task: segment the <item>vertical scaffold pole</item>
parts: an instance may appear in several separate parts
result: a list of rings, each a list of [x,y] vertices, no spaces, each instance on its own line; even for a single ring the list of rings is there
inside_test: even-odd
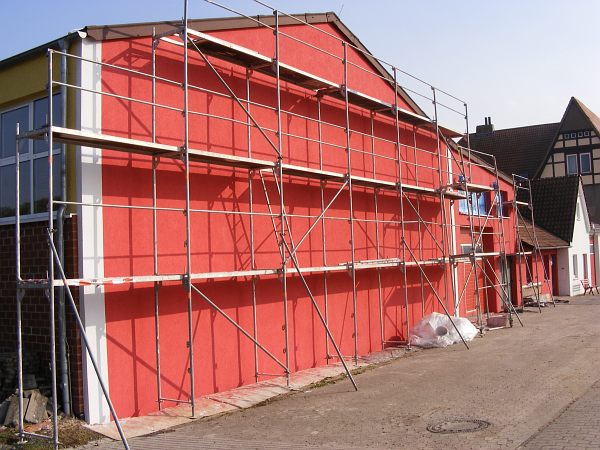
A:
[[[404,294],[406,336],[407,348],[410,348],[410,316],[408,294],[408,286],[406,248],[407,245],[406,238],[404,207],[404,195],[402,161],[401,153],[400,132],[398,97],[397,69],[393,66],[394,98],[394,117],[396,133],[395,137],[396,141],[396,159],[398,175],[398,187],[400,207],[401,237],[401,265],[403,274]]]
[[[18,420],[18,426],[19,444],[25,443],[24,432],[23,384],[22,343],[22,314],[21,309],[25,291],[20,286],[21,281],[20,238],[20,149],[21,141],[17,140],[15,156],[15,251],[16,285],[17,289],[16,294],[17,336],[17,387],[19,415]],[[16,135],[20,135],[20,124],[17,122],[16,131]]]
[[[441,145],[438,111],[437,108],[436,89],[432,86],[434,113],[435,127],[437,151],[438,171],[438,178],[440,198],[440,204],[442,240],[442,255],[444,271],[443,273],[444,281],[444,297],[446,308],[449,308],[448,293],[448,275],[447,273],[450,268],[450,264],[446,264],[446,258],[449,253],[449,246],[447,236],[446,202],[444,193],[443,170],[442,166]]]
[[[518,209],[518,191],[520,188],[520,182],[513,173],[513,181],[514,201],[515,221],[514,219],[515,226],[517,246],[518,266],[517,276],[519,284],[517,292],[517,296],[521,296],[521,303],[524,311],[525,305],[523,294],[523,280],[522,269],[524,248],[521,239],[519,222],[520,212]],[[517,301],[518,304],[518,298]]]
[[[416,127],[413,127],[413,157],[415,164],[415,184],[419,187],[419,167],[417,149]],[[424,284],[423,273],[419,271],[420,282],[421,302],[421,316],[424,317],[425,315],[425,303]],[[423,245],[423,241],[420,237],[418,240],[418,256],[420,260],[424,259]],[[418,219],[417,228],[418,236],[422,236],[422,221]],[[420,198],[418,195],[416,199],[417,209],[417,213],[420,217],[421,213],[420,202]]]
[[[462,176],[464,180],[464,190],[466,197],[468,211],[469,229],[471,240],[471,251],[469,256],[471,263],[471,269],[469,273],[473,273],[474,279],[474,293],[477,313],[478,327],[481,335],[483,332],[483,317],[481,307],[477,270],[477,245],[473,223],[474,208],[478,205],[473,205],[471,193],[469,191],[468,184],[471,179],[472,170],[471,159],[471,149],[467,146],[467,169],[465,169],[463,161]],[[437,123],[437,112],[436,91],[432,87],[434,98],[434,107]],[[467,123],[467,138],[468,136],[468,113],[467,106],[465,103],[465,116]],[[469,280],[470,274],[465,281],[465,289]],[[462,150],[458,149],[460,150],[462,159]]]
[[[160,348],[159,292],[160,283],[155,281],[153,289],[154,301],[155,339],[156,369],[157,389],[157,399],[159,411],[162,409],[161,369]],[[157,212],[157,173],[158,157],[152,156],[152,203],[153,207],[152,211],[153,229],[153,265],[154,275],[158,275]],[[153,28],[152,37],[151,55],[152,75],[152,84],[151,88],[152,92],[152,142],[156,143],[156,49],[158,42],[155,37],[155,28]]]
[[[377,267],[378,299],[380,330],[380,335],[382,350],[384,350],[386,345],[384,319],[383,302],[381,279],[381,269]],[[380,247],[380,238],[378,212],[379,208],[378,201],[378,189],[374,189],[374,202],[375,224],[376,228],[375,232],[376,254],[376,260],[380,260],[381,256]],[[377,179],[376,151],[374,124],[374,113],[371,113],[370,118],[371,145],[372,163],[372,173],[373,179]]]
[[[188,67],[188,0],[184,0],[183,34],[184,50],[184,77],[183,81],[184,101],[184,132],[183,155],[185,174],[185,206],[186,240],[185,244],[186,250],[186,271],[184,283],[187,295],[188,321],[188,339],[190,392],[190,399],[192,416],[195,416],[195,385],[194,362],[193,339],[193,319],[192,296],[191,271],[191,229],[190,206],[190,175],[189,152],[189,92]]]
[[[470,141],[469,124],[468,107],[467,103],[463,103],[465,112],[465,116],[466,132],[465,138],[466,137],[467,148],[471,149],[470,148]]]
[[[248,171],[248,178],[249,208],[250,246],[250,260],[251,270],[256,269],[255,258],[254,224],[253,193],[253,181],[254,171]],[[259,375],[258,348],[256,344],[258,339],[257,322],[256,278],[255,276],[252,276],[251,283],[251,292],[253,323],[253,337],[256,342],[254,342],[254,357],[255,381],[259,382]],[[252,155],[251,135],[252,125],[250,118],[251,105],[250,104],[250,69],[246,69],[245,75],[246,87],[246,107],[248,112],[247,119],[247,152],[249,159]]]
[[[319,169],[323,171],[323,145],[322,136],[321,95],[317,95],[316,101],[317,105],[317,125],[318,137],[319,159]],[[327,271],[323,271],[324,303],[324,310],[323,312],[326,325],[328,326],[329,315],[328,302],[328,278]],[[321,221],[322,243],[322,250],[323,266],[327,267],[327,245],[325,215]],[[323,214],[325,209],[324,190],[326,181],[320,179],[320,196],[321,210]],[[329,346],[329,340],[325,334],[325,350],[327,363],[329,363],[331,356]]]
[[[287,263],[285,239],[286,239],[286,221],[284,195],[283,161],[282,140],[281,99],[280,59],[279,12],[275,9],[273,13],[275,17],[275,59],[274,64],[276,75],[277,142],[278,154],[277,164],[279,189],[280,203],[280,241],[282,261],[281,273],[283,289],[284,323],[284,327],[285,365],[287,369],[286,376],[288,388],[290,384],[290,367],[289,344],[288,296],[287,289]]]
[[[47,293],[49,304],[50,342],[51,372],[52,405],[53,443],[55,449],[58,449],[59,443],[58,439],[57,394],[56,356],[55,309],[54,282],[54,256],[52,250],[54,246],[53,241],[54,233],[53,200],[53,157],[52,153],[53,147],[53,104],[52,100],[53,82],[53,53],[49,50],[48,57],[48,84],[47,88],[48,104],[48,214],[48,256],[49,260],[48,271],[48,288]]]
[[[354,229],[353,206],[352,160],[351,159],[351,139],[349,117],[348,79],[348,56],[347,43],[343,40],[343,85],[345,105],[345,127],[346,141],[347,163],[347,171],[349,202],[349,219],[350,235],[351,257],[351,271],[353,314],[354,361],[358,365],[358,334],[357,311],[356,271],[355,268],[355,240]]]
[[[538,308],[541,313],[541,288],[542,284],[539,280],[539,270],[537,258],[538,257],[543,266],[543,257],[539,249],[539,245],[537,239],[537,235],[535,229],[535,224],[533,204],[532,198],[531,183],[530,179],[527,179],[528,192],[529,194],[528,198],[529,206],[531,214],[532,232],[534,244],[532,252],[532,257],[531,259],[532,263],[535,267],[535,280],[532,272],[532,279],[534,279],[534,292],[537,292]],[[536,291],[535,284],[537,282],[539,286]],[[545,267],[544,269],[544,275],[545,273]]]
[[[506,200],[502,195],[500,188],[500,180],[495,156],[492,157],[494,167],[494,171],[496,182],[496,198],[498,203],[497,208],[497,215],[499,219],[500,237],[499,235],[500,257],[500,272],[501,274],[499,282],[501,291],[502,303],[507,310],[510,327],[512,327],[513,323],[513,309],[509,293],[509,286],[507,282],[507,274],[509,269],[507,259],[506,243],[505,239],[504,214],[504,203]],[[515,314],[520,322],[520,319],[515,310]]]

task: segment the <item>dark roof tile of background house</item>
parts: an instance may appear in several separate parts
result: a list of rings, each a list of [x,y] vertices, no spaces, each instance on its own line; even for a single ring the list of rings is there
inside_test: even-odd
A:
[[[569,247],[569,243],[551,233],[539,226],[535,225],[535,236],[533,232],[534,228],[532,223],[528,219],[519,220],[519,233],[522,240],[531,247],[535,247],[535,241],[537,238],[537,244],[540,249],[552,249]]]
[[[531,189],[532,201],[536,226],[541,227],[563,240],[569,243],[572,241],[580,179],[578,176],[569,176],[565,177],[546,178],[531,180]],[[531,219],[530,210],[523,208],[522,213],[527,219]],[[518,195],[519,200],[526,201],[522,195],[527,195],[527,191],[519,190]]]
[[[560,126],[560,122],[547,124],[534,125],[495,131],[474,133],[469,135],[471,148],[475,150],[496,156],[498,169],[509,174],[516,174],[528,177],[533,177],[546,155]],[[460,145],[466,145],[464,138]]]

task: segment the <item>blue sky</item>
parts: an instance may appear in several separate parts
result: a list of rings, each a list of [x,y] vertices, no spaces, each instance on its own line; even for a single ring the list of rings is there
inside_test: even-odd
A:
[[[504,0],[500,1],[448,0],[332,0],[308,1],[268,0],[271,4],[286,12],[305,12],[334,11],[374,54],[467,101],[469,105],[471,127],[483,122],[483,116],[491,116],[496,128],[502,128],[554,121],[559,121],[570,97],[575,95],[600,116],[600,60],[597,47],[600,42],[600,2],[596,0]],[[176,19],[182,16],[182,2],[178,0],[107,0],[97,1],[75,0],[23,0],[19,2],[0,0],[0,42],[0,60],[63,35],[73,29],[86,25]],[[201,0],[190,0],[190,12],[193,17],[212,17],[225,15],[224,11]],[[249,0],[219,0],[225,4],[249,14],[268,14],[269,10]],[[460,126],[458,116],[448,113],[443,118],[451,125]]]

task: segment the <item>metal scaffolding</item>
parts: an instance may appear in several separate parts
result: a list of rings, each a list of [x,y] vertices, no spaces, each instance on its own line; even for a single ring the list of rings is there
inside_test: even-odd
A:
[[[533,292],[534,302],[537,307],[539,312],[541,312],[542,299],[541,292],[543,283],[545,283],[549,294],[551,303],[556,306],[552,288],[550,283],[549,268],[545,264],[537,236],[534,214],[531,184],[530,179],[514,174],[512,174],[515,199],[514,203],[515,217],[515,233],[517,238],[518,274],[519,288],[521,291],[526,287],[530,287]],[[533,244],[531,250],[527,249],[524,237],[529,238],[528,242]],[[543,282],[540,281],[539,263],[542,265],[543,277]],[[522,270],[523,263],[524,261],[526,279],[524,284]],[[531,227],[527,226],[526,219],[530,219]],[[523,306],[526,306],[525,298],[523,298]]]
[[[153,35],[151,69],[149,73],[53,50],[48,50],[48,96],[60,88],[120,99],[152,108],[151,140],[132,139],[52,125],[52,102],[48,102],[48,125],[41,129],[18,133],[20,139],[39,139],[55,142],[144,155],[152,160],[152,206],[141,206],[99,202],[91,203],[53,199],[53,155],[48,158],[49,189],[48,228],[48,277],[44,279],[22,279],[20,269],[20,217],[17,209],[16,230],[18,308],[26,289],[44,289],[50,302],[54,443],[58,447],[56,384],[54,345],[54,288],[65,287],[77,324],[125,447],[127,442],[89,346],[70,288],[119,284],[153,284],[157,396],[158,408],[165,402],[189,403],[195,416],[195,383],[192,307],[196,298],[205,302],[254,344],[255,379],[282,375],[290,379],[288,290],[287,281],[292,276],[299,279],[325,332],[326,358],[338,358],[354,388],[358,389],[348,363],[358,363],[359,349],[357,271],[376,271],[381,345],[409,345],[410,321],[408,274],[412,271],[420,278],[421,312],[426,312],[425,297],[431,295],[450,320],[457,316],[473,280],[477,327],[484,332],[484,316],[491,314],[487,295],[496,292],[509,315],[519,318],[510,299],[508,282],[496,273],[508,270],[502,194],[495,157],[456,145],[453,140],[464,135],[440,124],[438,107],[453,111],[468,123],[467,103],[389,64],[345,40],[311,24],[300,17],[284,13],[256,0],[273,12],[272,20],[245,15],[210,0],[204,1],[244,17],[259,28],[272,30],[274,54],[270,56],[188,27],[188,0],[184,0],[183,21],[179,28]],[[145,210],[152,212],[153,270],[151,274],[98,278],[66,278],[54,244],[54,205]],[[220,214],[249,218],[249,268],[218,272],[194,271],[191,254],[195,238],[191,232],[193,217],[197,214]],[[187,310],[189,397],[184,399],[165,398],[162,393],[159,310],[161,287],[169,281],[184,285]],[[236,211],[192,208],[190,198],[190,171],[206,165],[247,170],[248,211]],[[151,100],[126,96],[56,80],[51,71],[54,57],[70,59],[151,81]],[[283,362],[260,341],[256,282],[265,277],[280,277],[285,355]],[[246,157],[193,147],[190,143],[190,118],[196,116],[222,120],[247,128]],[[352,355],[344,355],[330,329],[328,301],[328,275],[341,271],[350,274],[354,347]],[[252,330],[244,328],[201,289],[197,282],[211,279],[251,279]],[[185,270],[182,274],[159,272],[158,213],[165,211],[183,214],[185,222]],[[313,51],[326,54],[343,65],[343,77],[332,82],[282,61],[281,39],[289,39]],[[385,329],[382,270],[397,270],[401,278],[405,314],[401,328],[406,341],[390,340]],[[385,102],[353,89],[349,69],[367,71],[347,56],[354,51],[388,68],[387,75],[369,74],[387,83],[394,93],[394,102]],[[158,206],[157,172],[162,164],[180,159],[185,179],[185,207]],[[296,215],[289,211],[283,192],[293,178],[318,182],[321,209],[318,215]],[[281,263],[275,267],[259,267],[256,261],[255,219],[269,218]],[[327,253],[326,220],[349,224],[349,261],[333,265]],[[244,113],[244,121],[191,109],[189,97],[193,91],[228,100]],[[158,111],[179,111],[184,118],[179,145],[158,143],[156,127]],[[282,30],[280,17],[324,34],[341,48],[338,54],[321,49]],[[304,115],[281,106],[282,83],[293,85],[313,95],[316,109],[314,116]],[[319,162],[312,167],[292,164],[286,157],[283,138],[312,142],[318,146]],[[322,265],[302,266],[297,252],[313,230],[321,228]],[[182,81],[157,75],[157,48],[171,48],[182,68]],[[357,259],[355,227],[375,224],[373,259]],[[245,93],[240,96],[215,67],[215,61],[231,63],[245,72]],[[210,89],[189,83],[190,59],[211,71],[222,90]],[[251,93],[251,81],[256,72],[271,79],[275,106],[261,103]],[[421,96],[433,105],[432,118],[404,109],[398,102],[402,91]],[[353,194],[357,188],[371,193],[375,219],[356,218]],[[317,137],[302,136],[283,129],[284,117],[297,117],[317,126]],[[158,83],[182,88],[182,107],[158,102],[156,92]],[[399,227],[400,237],[395,256],[383,255],[381,234],[384,226]],[[340,171],[325,170],[324,149],[346,152],[346,168]],[[336,103],[345,119],[343,126],[322,119],[323,102]],[[395,196],[399,204],[395,219],[380,218],[380,203],[383,197]],[[349,115],[354,107],[369,114],[370,130],[353,129]],[[319,306],[305,276],[322,273],[323,305]],[[372,168],[370,177],[353,173],[353,154],[370,159]],[[430,90],[430,97],[401,86],[399,75],[410,77]],[[348,197],[348,214],[344,217],[330,214],[330,208],[343,193]],[[456,201],[468,202],[468,225],[454,223]],[[280,374],[264,373],[258,365],[261,351],[281,369]],[[21,348],[19,340],[19,385],[20,411],[19,434],[22,439],[30,434],[23,431]],[[272,152],[272,159],[255,157],[256,132]],[[299,236],[292,236],[291,219],[309,219],[310,226]],[[435,142],[434,151],[418,146],[417,133],[426,131]],[[456,232],[466,229],[471,247],[465,251],[456,248]],[[478,169],[488,171],[496,178],[493,186],[475,183]],[[255,111],[269,111],[276,115],[276,127],[269,127],[258,118]],[[345,133],[344,146],[323,138],[326,129]],[[377,133],[376,126],[381,121],[396,129],[392,139]],[[437,221],[423,217],[423,207],[434,205],[441,218]],[[395,179],[380,176],[379,166],[395,164]],[[438,101],[441,95],[461,103],[464,113]],[[475,212],[482,195],[492,199],[487,212]],[[353,134],[369,142],[369,149],[359,149],[352,146]],[[441,268],[441,289],[431,279],[430,267]],[[416,228],[420,240],[416,244],[407,240],[407,226]],[[264,195],[267,212],[255,210],[258,194]],[[394,157],[378,153],[378,146],[394,146]],[[401,132],[406,133],[410,126],[412,145],[401,142]],[[434,175],[434,185],[423,183],[424,171]],[[423,236],[431,240],[434,249],[424,249]],[[419,162],[419,155],[425,155],[433,161],[430,165]],[[17,205],[19,192],[19,163],[16,167]],[[334,194],[328,199],[326,187],[335,186]],[[462,282],[457,266],[466,267]],[[18,333],[21,339],[21,317],[18,309]],[[276,200],[267,184],[275,185]],[[492,246],[484,249],[484,241]]]

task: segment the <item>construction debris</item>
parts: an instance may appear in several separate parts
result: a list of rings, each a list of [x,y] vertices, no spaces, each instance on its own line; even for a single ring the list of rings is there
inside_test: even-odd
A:
[[[451,319],[447,315],[434,312],[429,315],[424,317],[413,329],[410,338],[410,345],[426,348],[437,347],[445,347],[463,341],[470,341],[475,338],[478,332],[477,328],[467,319],[455,317]]]
[[[501,314],[499,315],[493,315],[487,318],[486,324],[487,323],[487,328],[499,328],[506,327],[508,324],[508,315],[506,314]]]
[[[39,392],[39,390],[34,390],[31,394],[24,418],[26,422],[33,423],[39,423],[47,418],[47,414],[46,407],[48,402],[48,398]]]
[[[7,414],[9,407],[10,403],[11,403],[9,397],[0,404],[0,424],[3,424]]]
[[[33,390],[24,391],[23,404],[24,421],[30,423],[39,423],[48,418],[47,406],[49,399],[41,393],[37,388]],[[0,405],[0,422],[7,426],[18,427],[19,419],[19,415],[18,394],[13,394]]]

